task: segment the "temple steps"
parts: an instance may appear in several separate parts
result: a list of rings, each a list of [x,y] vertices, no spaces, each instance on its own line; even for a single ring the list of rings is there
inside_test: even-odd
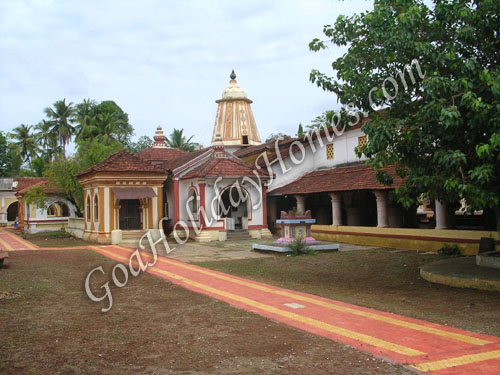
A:
[[[252,238],[248,232],[249,231],[238,230],[234,230],[236,231],[228,231],[227,234],[227,240],[231,240],[235,241],[242,240],[248,240]]]

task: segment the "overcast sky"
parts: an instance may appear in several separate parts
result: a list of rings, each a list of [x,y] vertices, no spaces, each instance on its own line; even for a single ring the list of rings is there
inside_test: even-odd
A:
[[[239,83],[254,102],[252,106],[257,125],[263,140],[271,133],[295,134],[299,123],[307,124],[326,109],[338,108],[336,98],[310,83],[309,74],[313,68],[332,73],[330,62],[345,51],[332,46],[329,50],[316,53],[308,51],[308,43],[315,37],[322,37],[323,25],[333,23],[339,14],[351,15],[374,7],[371,1],[306,0],[302,1],[148,1],[43,1],[0,0],[0,130],[8,131],[22,123],[35,124],[43,118],[43,109],[61,98],[78,104],[82,99],[113,100],[128,114],[137,136],[153,135],[156,125],[162,125],[167,135],[174,128],[180,128],[206,146],[210,143],[217,105],[214,101],[219,99],[228,82],[231,69],[235,69]]]

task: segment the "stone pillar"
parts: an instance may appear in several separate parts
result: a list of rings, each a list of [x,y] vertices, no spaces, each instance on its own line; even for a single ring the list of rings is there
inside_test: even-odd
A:
[[[305,196],[300,195],[296,195],[293,197],[295,197],[297,204],[297,210],[303,213],[304,214],[306,210],[305,201]]]
[[[447,203],[436,198],[435,203],[435,215],[436,225],[435,229],[448,229],[449,227],[448,215],[447,208]]]
[[[174,213],[174,219],[173,223],[172,223],[174,227],[179,222],[180,216],[180,207],[179,198],[180,200],[179,193],[180,193],[179,188],[179,180],[178,178],[174,178],[173,183],[173,197],[174,205],[173,209]]]
[[[262,195],[261,199],[262,205],[263,221],[263,225],[266,229],[268,227],[267,216],[267,187],[264,183],[260,186],[262,186]]]
[[[332,206],[332,225],[338,225],[336,226],[342,225],[342,203],[341,194],[339,193],[332,193],[328,194],[330,195]]]
[[[388,227],[387,203],[387,192],[383,190],[375,190],[373,192],[376,197],[377,209],[377,227]]]
[[[200,224],[200,228],[204,228],[206,223],[205,222],[205,214],[206,210],[205,205],[205,199],[206,195],[205,190],[206,184],[204,183],[200,183],[199,185],[200,197],[198,211],[198,215]]]

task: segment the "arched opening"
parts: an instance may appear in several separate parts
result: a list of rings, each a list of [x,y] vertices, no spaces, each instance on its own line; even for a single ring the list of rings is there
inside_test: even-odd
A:
[[[19,204],[18,202],[14,202],[10,204],[7,209],[7,221],[15,221],[18,216],[19,212]]]
[[[86,209],[86,213],[87,221],[91,221],[91,201],[90,196],[87,196]]]
[[[60,214],[64,217],[69,217],[70,215],[70,211],[68,205],[64,203],[62,203],[61,206],[62,210],[62,214]]]
[[[97,193],[94,197],[94,221],[99,221],[99,199]]]
[[[219,205],[218,209],[220,218],[229,219],[227,222],[226,228],[230,230],[247,229],[249,212],[250,200],[248,193],[239,186],[232,186],[224,190],[219,199]]]
[[[119,201],[120,206],[119,213],[119,228],[123,230],[134,230],[141,229],[141,205],[139,199],[124,199]]]
[[[58,214],[57,205],[54,203],[50,205],[47,210],[47,216],[58,216]]]
[[[198,218],[199,204],[198,199],[198,195],[195,189],[191,188],[189,192],[188,199],[188,213],[190,218],[196,219]]]

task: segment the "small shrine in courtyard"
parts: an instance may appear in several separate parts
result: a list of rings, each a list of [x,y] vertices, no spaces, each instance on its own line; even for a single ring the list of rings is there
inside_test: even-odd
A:
[[[303,242],[311,245],[319,242],[311,236],[311,225],[317,221],[311,217],[311,210],[307,210],[304,215],[296,215],[294,211],[285,212],[281,210],[280,219],[276,220],[276,224],[281,224],[281,237],[276,242],[277,244],[288,243],[297,238],[301,238]]]

